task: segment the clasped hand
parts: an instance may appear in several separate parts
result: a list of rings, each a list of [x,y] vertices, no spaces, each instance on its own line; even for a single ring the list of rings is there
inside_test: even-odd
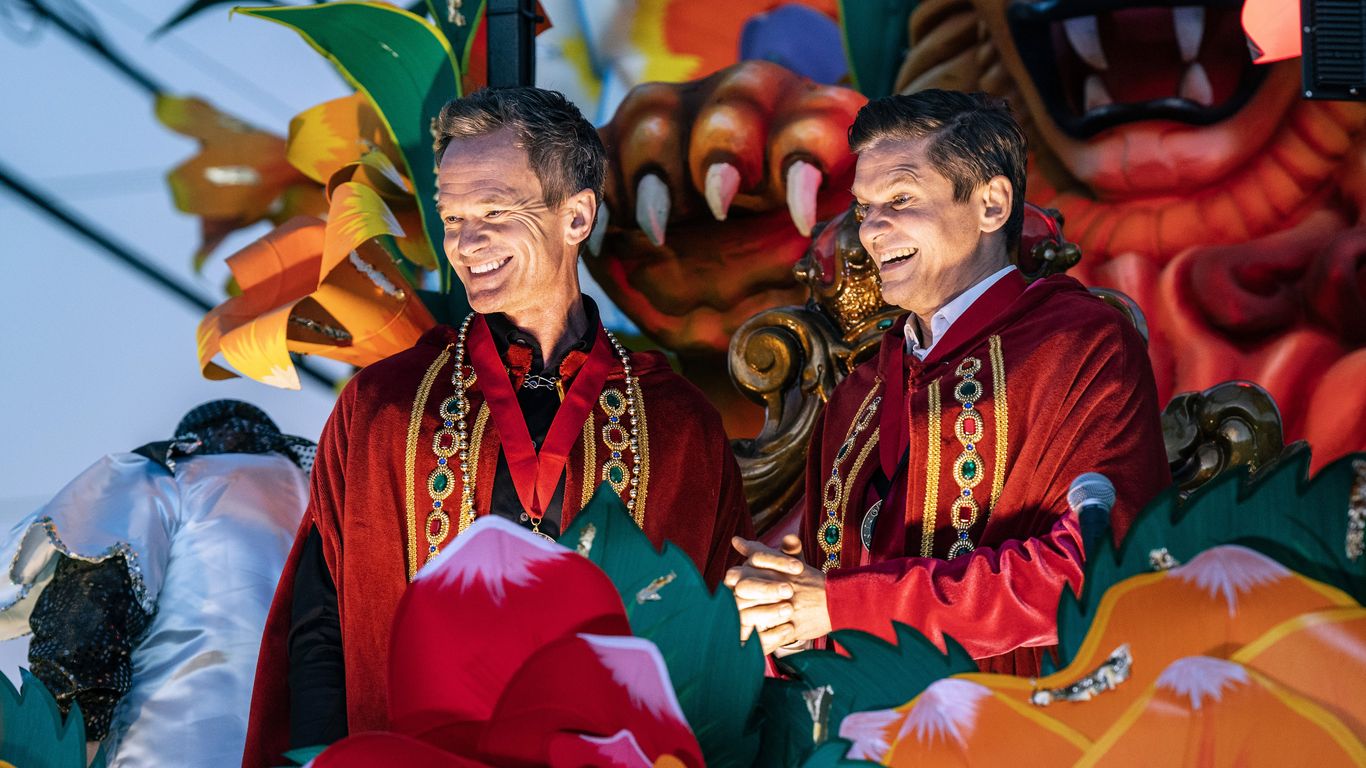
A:
[[[735,537],[731,543],[746,559],[745,563],[727,570],[724,583],[733,590],[739,612],[743,640],[757,630],[765,655],[790,644],[822,637],[831,630],[827,605],[824,573],[806,564],[801,557],[802,546],[796,536],[788,535],[783,538],[780,552],[759,542]]]

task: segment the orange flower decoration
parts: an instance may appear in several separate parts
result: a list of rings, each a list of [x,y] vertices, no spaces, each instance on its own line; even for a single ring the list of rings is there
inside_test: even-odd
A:
[[[179,210],[201,217],[201,244],[194,257],[195,270],[200,269],[210,253],[232,232],[267,218],[278,224],[296,215],[321,215],[327,208],[320,188],[287,162],[285,141],[278,136],[258,130],[198,99],[162,95],[157,98],[155,110],[158,120],[175,132],[200,140],[200,152],[167,174],[174,203]]]
[[[213,361],[220,352],[228,365],[245,376],[277,387],[299,389],[299,379],[288,353],[319,354],[361,367],[409,347],[435,322],[387,252],[373,238],[385,234],[402,234],[395,221],[376,214],[338,234],[319,218],[295,217],[227,259],[241,292],[206,314],[197,331],[201,372],[209,379],[224,379],[238,375]],[[352,188],[333,198],[354,209],[365,210],[365,193]]]
[[[992,764],[1024,761],[1037,765],[1080,766],[1200,765],[1209,767],[1311,765],[1320,767],[1366,765],[1366,747],[1361,740],[1366,711],[1357,683],[1366,677],[1366,611],[1346,592],[1300,575],[1259,552],[1233,545],[1212,548],[1168,571],[1132,577],[1107,591],[1081,649],[1069,667],[1036,681],[1002,675],[966,674],[938,680],[913,700],[896,709],[856,713],[843,719],[839,734],[853,743],[848,756],[894,766]]]

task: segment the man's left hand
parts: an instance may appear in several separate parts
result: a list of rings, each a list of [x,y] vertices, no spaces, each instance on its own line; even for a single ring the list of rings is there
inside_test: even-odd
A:
[[[782,646],[821,637],[831,631],[826,595],[824,573],[806,564],[801,558],[800,539],[789,535],[782,540],[782,552],[760,543],[736,537],[732,544],[746,559],[745,564],[729,569],[723,582],[734,591],[744,634],[757,629],[765,655]]]

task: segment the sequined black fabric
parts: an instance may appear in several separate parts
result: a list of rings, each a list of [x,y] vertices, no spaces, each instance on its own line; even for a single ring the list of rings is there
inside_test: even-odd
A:
[[[191,410],[181,421],[172,440],[150,443],[134,451],[159,463],[174,472],[176,459],[189,456],[231,453],[261,453],[278,452],[288,457],[306,472],[311,472],[316,450],[315,444],[303,438],[282,434],[276,424],[264,411],[246,402],[224,399],[205,403]]]
[[[30,671],[50,689],[64,715],[68,714],[73,703],[79,703],[84,718],[87,740],[102,740],[107,736],[114,708],[130,688],[132,681],[131,652],[147,629],[153,616],[142,609],[135,598],[125,558],[120,555],[95,563],[61,557],[51,583],[41,592],[29,621],[33,636],[29,650]]]

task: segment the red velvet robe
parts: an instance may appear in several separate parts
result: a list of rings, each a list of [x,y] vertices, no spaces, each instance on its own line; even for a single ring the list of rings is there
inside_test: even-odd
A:
[[[412,488],[415,501],[416,530],[411,534],[406,496],[408,430],[419,385],[444,348],[458,338],[455,329],[441,325],[429,332],[411,349],[364,368],[343,390],[319,442],[308,510],[277,589],[264,634],[257,670],[243,766],[278,766],[289,741],[288,637],[294,576],[303,542],[315,526],[321,535],[325,560],[338,590],[350,734],[387,728],[388,655],[391,625],[399,599],[410,581],[410,547],[414,543],[418,569],[429,556],[423,525],[431,506],[426,477],[437,465],[432,440],[441,423],[440,404],[453,393],[451,358],[436,373],[417,433]],[[729,541],[734,534],[752,538],[752,529],[738,468],[717,413],[696,388],[674,373],[660,353],[632,353],[632,368],[643,392],[648,470],[641,473],[645,499],[643,530],[657,546],[669,539],[690,555],[710,584],[715,585],[736,557]],[[592,415],[593,474],[585,480],[585,434],[575,441],[566,472],[561,521],[566,529],[599,482],[609,451],[600,434],[608,415],[599,403]],[[499,452],[498,430],[490,417],[480,445],[476,479],[476,511],[487,514]],[[604,388],[623,390],[623,369],[615,359]],[[459,489],[449,498],[452,526],[446,542],[457,534]],[[484,400],[477,385],[467,393],[473,414]]]
[[[859,366],[835,391],[816,428],[809,457],[802,536],[809,560],[819,568],[830,556],[820,545],[832,522],[840,532],[837,567],[827,573],[827,598],[833,628],[858,629],[892,640],[892,620],[914,626],[939,645],[945,632],[960,642],[987,671],[1037,675],[1040,648],[1056,644],[1056,611],[1063,584],[1080,589],[1083,559],[1079,525],[1066,500],[1070,482],[1084,472],[1102,472],[1114,483],[1118,497],[1110,519],[1119,538],[1142,506],[1170,482],[1153,377],[1143,341],[1130,322],[1070,278],[1058,275],[1027,286],[1017,272],[992,285],[947,331],[923,362],[905,352],[905,316],[884,335],[878,358]],[[962,496],[967,464],[955,478],[954,463],[968,451],[965,442],[973,442],[975,485],[968,488],[980,511],[968,534],[975,551],[946,559],[960,534],[950,522],[952,504]],[[870,551],[861,544],[860,528],[867,509],[880,497],[871,480],[883,460],[894,466],[909,444],[907,467],[890,488],[875,526]],[[880,408],[839,462],[840,481],[830,482],[836,456],[862,404],[881,394]],[[954,392],[976,393],[975,410],[963,427],[970,440],[961,440],[955,429],[963,407]],[[972,378],[981,388],[956,389],[967,379],[958,372],[966,358],[975,358],[981,366]],[[905,377],[905,395],[900,410],[886,382]],[[838,483],[842,490],[832,519],[822,499]],[[938,389],[939,429],[931,436],[931,389]],[[930,507],[936,516],[930,541],[924,540],[924,520]],[[993,336],[998,339],[999,367],[992,359]],[[995,380],[1003,374],[1005,402]],[[932,471],[934,447],[938,449],[938,471]],[[867,448],[876,429],[879,443]],[[904,375],[893,370],[899,358]]]

